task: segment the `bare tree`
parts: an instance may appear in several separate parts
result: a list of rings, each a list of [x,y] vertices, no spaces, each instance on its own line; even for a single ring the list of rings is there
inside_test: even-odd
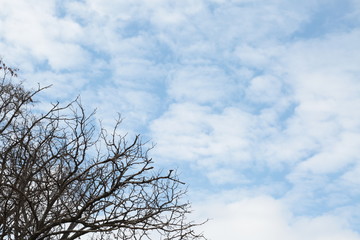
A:
[[[91,239],[204,239],[203,235],[194,233],[193,228],[197,225],[187,219],[190,205],[182,199],[185,191],[175,172],[170,171],[165,173],[154,170],[153,161],[148,155],[149,149],[145,147],[138,135],[130,142],[117,133],[122,119],[119,118],[111,132],[95,127],[93,114],[86,115],[80,101],[76,100],[63,107],[58,103],[51,105],[51,109],[45,113],[38,113],[33,102],[34,96],[47,87],[28,91],[21,84],[14,81],[17,70],[6,66],[0,59],[0,69],[3,75],[0,85],[0,239],[27,239],[31,240],[52,239]]]

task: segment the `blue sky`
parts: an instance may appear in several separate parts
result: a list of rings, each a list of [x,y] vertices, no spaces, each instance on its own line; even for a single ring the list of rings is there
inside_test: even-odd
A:
[[[360,2],[356,0],[166,0],[85,0],[81,1],[59,0],[0,0],[0,54],[6,63],[20,68],[27,87],[54,84],[42,97],[44,105],[48,101],[69,101],[80,94],[83,103],[89,110],[97,108],[97,115],[108,128],[119,111],[124,118],[123,131],[131,135],[137,133],[157,144],[152,154],[160,168],[177,168],[183,180],[189,183],[189,197],[193,203],[194,219],[212,219],[200,229],[212,240],[233,239],[259,240],[272,239],[303,240],[360,240],[360,64]]]

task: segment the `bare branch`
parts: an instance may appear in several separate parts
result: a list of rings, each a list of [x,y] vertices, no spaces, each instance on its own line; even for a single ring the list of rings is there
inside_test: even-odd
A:
[[[64,106],[56,103],[45,113],[39,114],[34,110],[35,104],[33,100],[38,93],[49,87],[39,87],[35,90],[25,90],[21,83],[15,84],[12,79],[17,76],[17,70],[6,66],[0,59],[0,70],[3,76],[0,80],[0,240],[23,239],[35,240],[64,239],[78,239],[82,236],[97,239],[206,239],[200,234],[196,234],[193,229],[199,224],[186,220],[190,210],[190,204],[183,200],[187,190],[181,187],[184,183],[179,180],[176,171],[170,170],[165,174],[156,170],[153,160],[148,156],[150,150],[137,134],[130,142],[126,137],[118,134],[121,121],[120,116],[116,121],[113,129],[110,134],[104,128],[96,129],[93,118],[95,111],[87,116],[79,98]]]

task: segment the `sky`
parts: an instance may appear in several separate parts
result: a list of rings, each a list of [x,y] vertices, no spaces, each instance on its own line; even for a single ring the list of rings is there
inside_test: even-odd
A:
[[[360,240],[360,20],[360,0],[77,0],[0,0],[0,55],[8,65],[20,68],[20,75],[27,87],[53,85],[39,97],[44,104],[50,101],[68,102],[80,95],[82,103],[88,110],[97,109],[97,117],[110,128],[118,112],[124,118],[122,130],[132,136],[137,133],[157,145],[151,154],[159,169],[176,168],[182,180],[188,183],[188,197],[192,203],[194,220],[211,220],[199,228],[209,240],[235,239],[254,240],[282,239],[291,240]]]

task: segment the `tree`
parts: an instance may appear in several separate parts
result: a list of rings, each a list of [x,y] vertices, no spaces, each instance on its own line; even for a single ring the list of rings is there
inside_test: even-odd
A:
[[[6,66],[0,59],[0,69],[3,75],[0,88],[0,239],[27,239],[31,240],[54,239],[89,239],[206,239],[200,234],[196,234],[193,229],[197,224],[186,219],[190,209],[189,203],[182,200],[186,191],[176,173],[172,171],[167,172],[155,171],[153,161],[148,155],[150,148],[147,148],[138,135],[131,142],[117,133],[122,119],[118,118],[112,131],[108,132],[103,127],[97,128],[94,122],[94,113],[87,115],[83,107],[78,99],[63,107],[58,103],[51,105],[51,109],[44,113],[39,113],[34,100],[37,94],[46,89],[39,86],[36,90],[26,90],[23,84],[16,82],[17,70]]]

